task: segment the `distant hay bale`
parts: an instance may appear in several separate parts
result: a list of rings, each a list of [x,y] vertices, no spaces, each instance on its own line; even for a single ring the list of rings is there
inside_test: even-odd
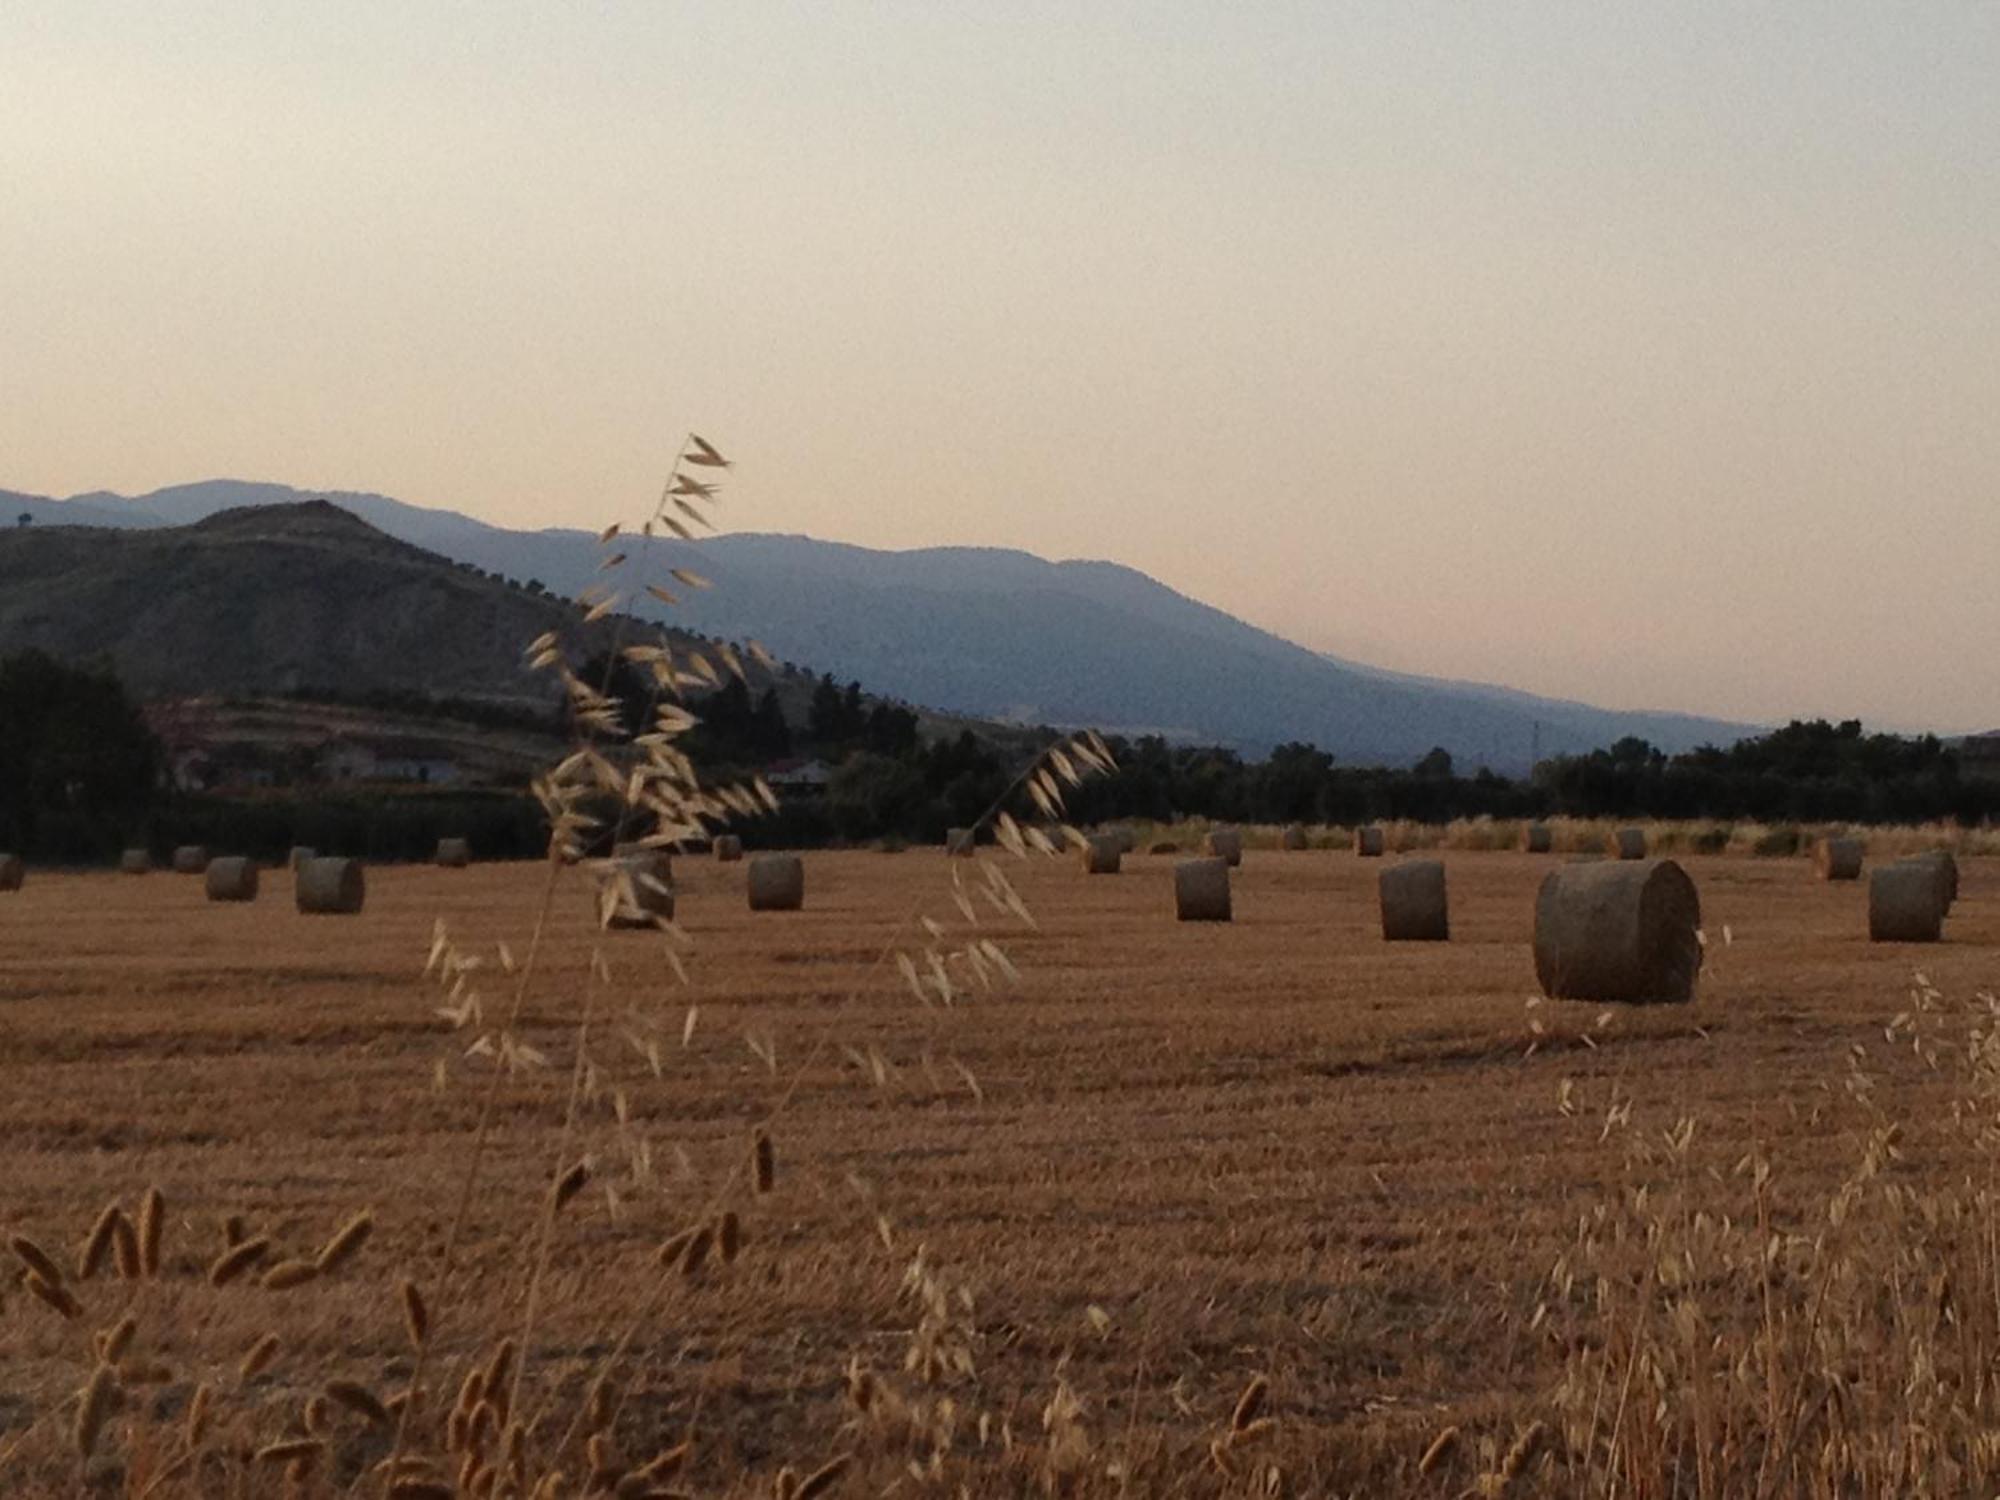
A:
[[[295,884],[295,902],[298,912],[310,914],[355,914],[362,910],[365,898],[365,879],[362,865],[358,860],[334,857],[316,857],[301,863]]]
[[[605,878],[618,884],[618,895],[609,919],[609,926],[616,929],[650,928],[656,926],[656,920],[673,921],[676,909],[672,878],[672,861],[667,851],[634,844],[618,844],[619,850],[607,867]]]
[[[171,858],[172,871],[179,874],[203,874],[209,864],[209,854],[203,846],[189,844],[176,847]]]
[[[1647,858],[1648,850],[1647,838],[1644,830],[1635,826],[1618,829],[1611,837],[1611,850],[1620,861],[1639,861]]]
[[[1211,856],[1180,861],[1175,867],[1175,903],[1177,919],[1181,921],[1230,921],[1232,917],[1230,866],[1225,857]]]
[[[231,856],[212,859],[205,870],[205,892],[209,901],[243,902],[254,901],[258,895],[259,873],[255,861],[244,857]]]
[[[10,853],[0,853],[0,891],[17,891],[22,888],[25,877],[25,865],[20,856]]]
[[[1082,867],[1086,874],[1117,874],[1121,872],[1124,849],[1122,841],[1114,835],[1096,835],[1088,838],[1080,852]]]
[[[747,880],[749,908],[753,911],[793,911],[802,908],[804,895],[804,874],[802,858],[792,854],[764,854],[750,861]]]
[[[1137,834],[1128,826],[1119,825],[1107,831],[1107,835],[1118,841],[1121,854],[1129,854],[1135,852],[1137,847]]]
[[[1851,881],[1859,878],[1865,858],[1865,843],[1859,838],[1845,837],[1820,839],[1815,850],[1815,866],[1820,879],[1827,881]]]
[[[121,856],[120,865],[121,872],[130,875],[144,875],[152,870],[152,859],[149,851],[143,848],[127,848]]]
[[[1241,833],[1232,828],[1217,828],[1211,830],[1204,839],[1204,852],[1209,856],[1225,860],[1230,867],[1240,866],[1243,854]]]
[[[1285,827],[1280,834],[1280,847],[1287,851],[1302,851],[1308,848],[1308,836],[1303,825],[1293,824]]]
[[[471,851],[468,839],[457,837],[445,837],[439,839],[435,850],[434,861],[436,865],[446,868],[465,868],[471,863]]]
[[[1936,849],[1908,857],[1906,862],[1930,867],[1937,876],[1942,897],[1943,915],[1948,916],[1959,895],[1959,867],[1955,856],[1947,850]]]
[[[975,853],[976,833],[973,828],[963,827],[954,827],[947,830],[944,849],[949,857],[970,857]]]
[[[1869,936],[1871,942],[1937,942],[1941,938],[1943,921],[1948,909],[1947,887],[1936,864],[1917,857],[1874,869],[1869,881]]]
[[[743,845],[740,836],[726,834],[717,836],[714,842],[714,856],[718,863],[730,863],[740,861],[743,857]]]
[[[1549,825],[1537,823],[1528,826],[1524,839],[1524,850],[1530,853],[1552,853],[1554,839],[1553,830]]]
[[[297,845],[290,849],[286,863],[289,870],[295,872],[306,862],[317,857],[317,851],[309,846]]]
[[[1386,843],[1384,831],[1379,825],[1366,825],[1355,829],[1354,844],[1355,853],[1361,857],[1380,857],[1384,854]]]
[[[1545,877],[1537,897],[1533,948],[1538,981],[1550,998],[1636,1003],[1681,1003],[1691,1000],[1702,961],[1699,896],[1693,882],[1674,860],[1576,862],[1563,865]]]
[[[1387,941],[1447,941],[1449,935],[1445,865],[1439,860],[1411,860],[1385,868],[1378,880],[1383,937]]]
[[[1171,855],[1179,852],[1179,845],[1172,841],[1159,841],[1150,846],[1148,852],[1152,855]]]

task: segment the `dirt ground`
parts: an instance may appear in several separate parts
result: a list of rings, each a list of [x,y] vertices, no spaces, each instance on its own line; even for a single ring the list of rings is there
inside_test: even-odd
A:
[[[1538,1002],[1529,945],[1534,893],[1550,857],[1449,852],[1452,941],[1387,946],[1378,935],[1374,862],[1345,853],[1251,853],[1236,876],[1233,924],[1172,921],[1170,857],[1130,856],[1121,875],[1087,878],[1068,862],[1008,867],[1040,928],[993,922],[1021,982],[950,1006],[918,1004],[882,950],[913,911],[957,921],[942,855],[810,854],[804,912],[749,913],[740,865],[676,861],[688,986],[675,979],[656,933],[594,933],[581,880],[559,888],[516,1038],[547,1058],[502,1078],[451,1285],[439,1273],[495,1063],[465,1050],[506,1011],[511,985],[495,954],[527,955],[546,876],[540,865],[373,869],[361,916],[299,916],[285,871],[268,871],[256,904],[208,904],[195,877],[40,874],[0,901],[0,1231],[28,1234],[68,1262],[104,1204],[158,1185],[168,1206],[160,1281],[79,1283],[87,1318],[67,1324],[0,1275],[0,1493],[68,1493],[77,1480],[65,1403],[89,1369],[88,1334],[131,1306],[164,1371],[104,1445],[95,1483],[126,1476],[201,1380],[227,1389],[238,1442],[281,1437],[317,1384],[338,1374],[390,1391],[411,1367],[393,1287],[405,1275],[429,1290],[436,1319],[429,1384],[448,1391],[500,1333],[519,1333],[546,1187],[557,1165],[588,1156],[594,1180],[559,1216],[537,1298],[528,1387],[556,1425],[622,1342],[620,1440],[635,1451],[692,1431],[695,1489],[766,1493],[777,1468],[862,1453],[848,1492],[918,1492],[983,1471],[971,1493],[1030,1491],[1068,1461],[1141,1490],[1250,1483],[1204,1459],[1249,1380],[1265,1375],[1277,1428],[1256,1447],[1257,1484],[1315,1494],[1360,1473],[1407,1478],[1431,1434],[1454,1423],[1503,1446],[1556,1379],[1559,1352],[1530,1330],[1552,1264],[1625,1170],[1603,1116],[1624,1104],[1648,1131],[1694,1116],[1719,1162],[1757,1145],[1803,1201],[1838,1177],[1855,1144],[1838,1102],[1850,1048],[1875,1051],[1884,1088],[1919,1109],[1933,1084],[1882,1037],[1920,972],[1954,1001],[1995,985],[2000,861],[1966,860],[1963,896],[1938,947],[1869,945],[1864,884],[1819,884],[1805,859],[1693,858],[1710,955],[1696,1004],[1641,1011]],[[229,1213],[305,1255],[364,1205],[377,1226],[354,1271],[285,1293],[204,1282]],[[742,1259],[689,1280],[655,1268],[653,1249],[678,1228],[733,1205],[748,1232]],[[476,969],[484,1019],[454,1030],[421,972],[438,918]],[[894,1432],[846,1391],[850,1366],[869,1367],[925,1416]],[[776,1190],[758,1197],[743,1182],[751,1130],[772,1116]],[[561,1129],[586,1005],[589,1101],[566,1144]],[[251,1382],[234,1366],[265,1326],[282,1331],[283,1356]],[[1420,1482],[1456,1494],[1484,1462],[1472,1447]],[[601,943],[613,982],[592,986],[589,953]],[[924,1470],[953,1423],[944,1467]]]

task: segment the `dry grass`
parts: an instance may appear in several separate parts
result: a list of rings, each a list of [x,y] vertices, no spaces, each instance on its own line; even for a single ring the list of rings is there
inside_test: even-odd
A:
[[[682,860],[677,881],[695,986],[685,991],[649,934],[598,935],[589,891],[565,887],[509,1043],[550,1060],[496,1072],[416,977],[440,913],[469,969],[458,995],[509,992],[501,950],[537,925],[542,866],[373,871],[366,914],[337,922],[294,917],[278,874],[258,906],[212,906],[182,882],[46,875],[9,900],[0,992],[7,1223],[60,1268],[129,1215],[141,1280],[70,1279],[80,1319],[0,1282],[0,1484],[9,1494],[74,1494],[83,1473],[118,1494],[342,1493],[391,1451],[383,1411],[409,1380],[420,1325],[433,1411],[480,1374],[463,1429],[561,1451],[574,1486],[589,1460],[627,1476],[688,1441],[672,1484],[699,1493],[1044,1493],[1601,1493],[1710,1495],[1959,1492],[1994,1476],[1985,1376],[1997,1337],[1979,1012],[1959,1008],[1991,982],[2000,872],[1973,861],[1945,946],[1922,951],[1866,944],[1864,890],[1815,882],[1806,861],[1696,858],[1712,958],[1694,1007],[1624,1012],[1531,1002],[1530,910],[1545,859],[1469,852],[1452,857],[1453,942],[1413,951],[1380,942],[1373,865],[1341,852],[1247,857],[1229,927],[1173,923],[1169,858],[1134,855],[1119,878],[1086,880],[1071,862],[1022,865],[1013,882],[1042,925],[1007,939],[1024,981],[990,997],[921,1005],[878,949],[965,866],[922,854],[815,856],[803,913],[748,913],[741,867]],[[596,1004],[605,1034],[560,1151],[579,1008],[600,945],[616,977]],[[487,1187],[468,1202],[450,1296],[433,1279],[488,1086]],[[212,1272],[233,1246],[263,1239],[289,1290]],[[89,1340],[133,1317],[112,1410]],[[521,1326],[545,1215],[549,1242],[529,1354],[499,1352]],[[709,1240],[695,1274],[655,1268],[660,1243],[682,1230]],[[206,1460],[182,1467],[188,1409],[203,1386]],[[580,1160],[590,1181],[550,1206]]]

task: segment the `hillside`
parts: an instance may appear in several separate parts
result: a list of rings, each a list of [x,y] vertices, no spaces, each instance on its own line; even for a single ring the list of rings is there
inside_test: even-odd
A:
[[[760,639],[782,658],[806,661],[911,701],[957,712],[1233,744],[1254,753],[1287,740],[1311,740],[1349,763],[1406,764],[1441,744],[1465,764],[1518,772],[1541,754],[1583,750],[1635,734],[1669,751],[1732,741],[1751,727],[1678,714],[1611,711],[1497,688],[1390,673],[1304,649],[1112,562],[1048,562],[1017,550],[945,548],[893,553],[787,536],[731,534],[701,543],[698,566],[717,586],[666,615],[676,623],[718,637]],[[572,594],[596,576],[596,539],[582,531],[516,532],[375,495],[335,494],[329,498],[394,536],[507,577]],[[0,516],[13,507],[46,524],[77,505],[92,523],[138,528],[192,521],[223,507],[298,500],[301,493],[278,486],[213,480],[132,499],[96,492],[63,502],[0,494]]]

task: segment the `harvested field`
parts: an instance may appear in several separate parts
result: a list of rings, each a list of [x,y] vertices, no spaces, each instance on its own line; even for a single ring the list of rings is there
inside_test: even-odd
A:
[[[1663,1174],[1715,1173],[1707,1207],[1752,1223],[1761,1209],[1735,1166],[1753,1150],[1773,1164],[1761,1212],[1806,1237],[1881,1118],[1936,1120],[1961,1083],[1885,1033],[1922,972],[1955,1015],[2000,969],[2000,861],[1971,857],[1941,946],[1869,944],[1865,887],[1817,882],[1806,859],[1685,858],[1702,900],[1709,961],[1695,1004],[1626,1010],[1538,1001],[1529,937],[1545,856],[1450,852],[1451,942],[1388,946],[1380,938],[1376,862],[1345,851],[1245,855],[1229,925],[1173,921],[1171,856],[1127,855],[1125,879],[1087,880],[1071,860],[1007,867],[1042,928],[1001,937],[1021,985],[951,1006],[921,1006],[877,952],[914,907],[950,920],[950,867],[926,855],[814,854],[811,901],[779,922],[746,910],[743,867],[682,860],[674,876],[692,986],[674,981],[655,933],[592,934],[589,882],[566,876],[517,1037],[550,1061],[503,1078],[453,1289],[438,1278],[493,1063],[437,1013],[444,995],[419,978],[436,919],[489,966],[471,974],[492,1031],[508,1002],[495,945],[526,954],[544,882],[542,865],[371,868],[366,912],[338,922],[297,917],[281,870],[252,905],[208,904],[195,883],[39,872],[0,905],[0,1097],[6,1100],[0,1231],[32,1234],[66,1264],[107,1201],[159,1185],[168,1204],[162,1284],[75,1283],[93,1328],[135,1308],[141,1349],[173,1372],[108,1427],[98,1465],[123,1463],[149,1411],[176,1412],[199,1379],[238,1389],[234,1365],[268,1324],[285,1348],[227,1417],[243,1442],[293,1434],[300,1404],[330,1378],[392,1391],[411,1369],[394,1283],[413,1275],[432,1299],[435,1389],[450,1390],[502,1333],[518,1334],[534,1231],[557,1164],[590,1156],[593,1181],[557,1219],[524,1389],[569,1407],[628,1333],[619,1445],[636,1460],[692,1431],[698,1493],[769,1493],[776,1470],[856,1453],[843,1493],[1120,1491],[1457,1494],[1495,1466],[1526,1423],[1551,1422],[1541,1481],[1573,1494],[1590,1471],[1584,1404],[1560,1393],[1566,1366],[1617,1346],[1618,1327],[1551,1279],[1560,1259],[1582,1267],[1577,1224],[1636,1182],[1633,1147],[1698,1122]],[[0,1492],[73,1493],[70,1398],[87,1374],[77,1329],[15,1289],[11,1262],[0,1286]],[[365,1205],[376,1231],[349,1271],[284,1293],[202,1282],[232,1212],[302,1256]],[[910,1477],[939,1446],[933,1405],[921,1438],[849,1403],[843,1375],[857,1361],[917,1403],[950,1394],[959,1412],[934,1482]],[[743,1259],[690,1281],[654,1268],[660,1241],[721,1206],[742,1212]],[[561,1132],[592,943],[602,941],[616,984],[591,999],[599,1094],[564,1146]],[[1913,1129],[1901,1180],[1920,1192],[1957,1180],[1970,1147]],[[346,1436],[299,1493],[336,1493],[385,1447]],[[778,1173],[768,1197],[741,1186],[752,1131],[797,1084],[771,1125]],[[1277,1426],[1211,1447],[1257,1374]],[[1746,1345],[1759,1325],[1757,1285],[1722,1279]],[[1857,1046],[1874,1081],[1864,1110],[1845,1081]],[[1450,1425],[1465,1435],[1419,1477],[1423,1450]],[[1081,1406],[1044,1421],[1060,1381]]]

